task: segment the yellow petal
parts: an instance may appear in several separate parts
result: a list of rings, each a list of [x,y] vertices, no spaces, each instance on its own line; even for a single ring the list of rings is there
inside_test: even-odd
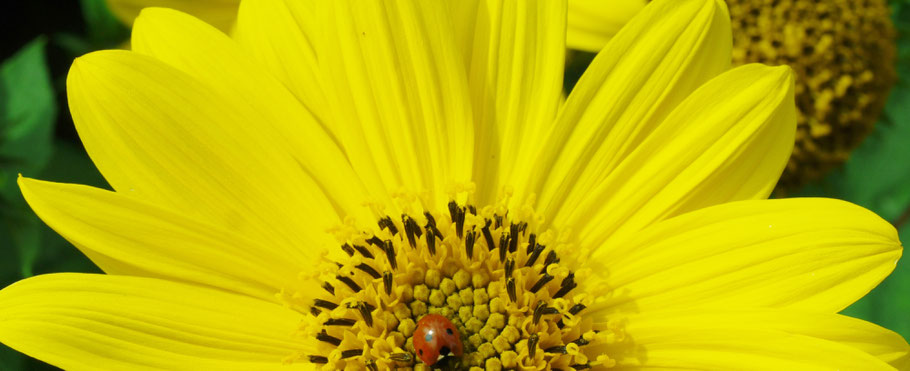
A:
[[[266,69],[276,77],[323,123],[327,122],[326,100],[321,73],[312,39],[318,36],[319,23],[315,13],[315,4],[311,1],[276,0],[241,1],[234,38],[240,45],[246,51]],[[326,125],[332,130],[332,125]]]
[[[766,198],[776,183],[792,151],[796,120],[792,71],[787,67],[770,67],[754,64],[736,68],[716,77],[695,92],[677,107],[651,135],[613,169],[599,158],[584,160],[587,167],[573,183],[555,181],[565,193],[558,204],[549,204],[548,210],[556,215],[553,224],[570,226],[577,232],[582,246],[597,246],[607,239],[638,231],[650,224],[689,211],[730,201]]]
[[[636,14],[648,3],[644,0],[613,0],[609,1],[597,0],[568,0],[568,15],[567,46],[572,49],[594,52],[600,51],[615,34]]]
[[[276,293],[283,289],[291,289],[302,267],[308,266],[311,262],[284,254],[268,245],[152,204],[116,193],[86,186],[46,182],[20,177],[19,182],[24,198],[42,220],[86,254],[107,273],[156,277],[210,286],[274,301]]]
[[[284,365],[282,360],[306,349],[306,345],[294,333],[302,316],[280,305],[222,291],[150,278],[65,273],[39,276],[20,281],[0,291],[0,342],[28,355],[65,369],[94,370],[145,370],[162,369],[185,370],[214,369],[225,370],[255,369],[259,370],[306,369],[304,364]]]
[[[648,369],[665,367],[677,369],[724,370],[884,370],[905,369],[908,364],[910,347],[898,334],[864,321],[835,314],[808,313],[783,310],[753,309],[739,310],[711,309],[679,312],[648,312],[628,318],[624,328],[633,345],[614,349],[615,353],[624,355],[618,362],[620,368]]]
[[[372,224],[372,217],[362,205],[368,192],[352,169],[340,147],[328,133],[288,90],[268,73],[262,65],[252,61],[230,38],[208,25],[190,16],[170,9],[150,8],[144,10],[134,25],[132,37],[133,51],[152,56],[183,71],[219,92],[236,107],[249,109],[251,115],[257,116],[256,126],[260,135],[267,135],[272,145],[293,156],[308,176],[312,178],[340,209],[340,215],[359,215]]]
[[[107,180],[117,191],[174,209],[253,239],[262,239],[277,248],[305,259],[314,256],[319,250],[336,242],[325,230],[340,223],[334,207],[315,181],[307,175],[295,158],[285,151],[277,134],[262,126],[254,109],[208,87],[189,76],[151,57],[125,51],[102,51],[81,57],[75,61],[67,80],[69,104],[80,136],[89,154]],[[317,242],[308,249],[300,249],[300,240]]]
[[[535,170],[531,161],[537,154],[554,120],[562,89],[563,66],[565,58],[565,1],[520,2],[510,1],[468,1],[457,0],[450,2],[455,14],[464,15],[455,28],[469,77],[475,126],[474,180],[478,186],[474,201],[479,204],[493,203],[500,184],[511,185],[515,178],[522,179]]]
[[[240,0],[194,0],[190,1],[184,0],[107,0],[108,6],[119,19],[128,25],[132,24],[143,8],[150,7],[160,7],[176,9],[193,15],[216,27],[225,32],[229,32],[235,21]]]
[[[612,293],[598,299],[597,309],[608,312],[643,312],[667,308],[716,307],[774,307],[833,313],[838,312],[871,290],[893,270],[902,252],[896,229],[871,211],[843,201],[828,199],[783,199],[742,201],[706,208],[670,219],[646,229],[627,239],[613,240],[596,250],[588,261],[595,272],[605,272],[593,280],[605,285]]]
[[[470,105],[462,64],[455,46],[451,23],[444,3],[421,1],[339,1],[319,2],[318,18],[324,25],[316,49],[327,80],[332,82],[329,94],[333,122],[337,125],[339,136],[355,169],[374,186],[392,192],[427,192],[427,200],[434,204],[433,208],[443,209],[449,198],[448,189],[470,180],[473,146]]]
[[[540,206],[550,208],[560,203],[568,186],[601,179],[646,138],[682,100],[703,83],[729,68],[732,38],[726,6],[719,0],[659,0],[651,3],[601,51],[586,71],[568,98],[536,164],[537,170],[527,181],[527,191],[515,190],[519,199],[535,192],[540,196]],[[544,213],[549,220],[554,214]],[[542,190],[545,181],[551,182]],[[589,167],[596,160],[596,167]]]

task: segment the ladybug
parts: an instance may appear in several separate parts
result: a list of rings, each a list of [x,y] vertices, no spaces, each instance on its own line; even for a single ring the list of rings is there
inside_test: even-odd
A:
[[[413,334],[413,344],[418,357],[426,364],[431,366],[445,356],[452,355],[459,357],[463,354],[463,345],[460,338],[460,335],[452,322],[444,316],[436,314],[428,314],[420,319]]]

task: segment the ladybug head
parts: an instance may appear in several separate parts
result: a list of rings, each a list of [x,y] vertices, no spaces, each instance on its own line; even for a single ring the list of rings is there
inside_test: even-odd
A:
[[[443,316],[435,314],[429,314],[419,320],[413,336],[414,347],[418,357],[427,365],[433,365],[442,357],[453,355],[457,357],[461,356],[463,352],[463,346],[459,334],[453,323]]]

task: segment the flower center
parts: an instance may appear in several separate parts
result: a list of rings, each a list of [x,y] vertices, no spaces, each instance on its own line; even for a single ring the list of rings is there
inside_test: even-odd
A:
[[[309,315],[301,328],[318,342],[317,351],[301,358],[329,369],[499,370],[503,368],[578,369],[613,365],[608,356],[595,354],[602,348],[594,346],[603,336],[582,318],[589,299],[578,287],[583,274],[560,264],[560,254],[550,245],[552,233],[536,234],[525,221],[510,219],[507,212],[496,213],[492,206],[480,210],[450,202],[448,214],[403,215],[399,218],[382,217],[375,233],[361,233],[340,246],[348,258],[333,262],[320,276],[323,290],[307,303]],[[451,344],[436,345],[440,357],[428,359],[422,349],[428,346],[418,325],[422,317],[432,314],[444,316],[456,328],[463,348],[461,356],[453,354]],[[286,295],[289,302],[294,302],[293,295]],[[415,351],[415,332],[419,337]]]
[[[773,65],[789,65],[796,74],[797,133],[793,153],[778,185],[778,190],[793,191],[810,181],[819,179],[832,168],[844,162],[872,129],[880,114],[895,80],[894,58],[895,54],[894,33],[887,0],[820,2],[808,0],[778,1],[728,0],[733,34],[733,64],[761,63]]]

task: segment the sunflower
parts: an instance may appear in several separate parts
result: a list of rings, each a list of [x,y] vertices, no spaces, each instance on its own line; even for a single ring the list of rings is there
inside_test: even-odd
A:
[[[783,1],[771,0],[725,0],[730,8],[734,36],[733,65],[752,63],[791,66],[796,72],[797,132],[794,151],[778,185],[781,194],[797,190],[807,183],[820,179],[830,170],[844,163],[852,152],[872,130],[882,111],[891,88],[896,81],[894,32],[887,0],[846,0],[823,2],[808,0]],[[569,0],[567,41],[569,48],[584,51],[599,51],[625,22],[644,7],[646,0],[622,0],[607,2],[599,0]]]
[[[0,291],[0,341],[17,350],[66,369],[389,369],[393,368],[502,369],[892,369],[908,367],[910,346],[898,335],[872,324],[836,314],[888,276],[902,252],[895,229],[874,214],[850,203],[825,199],[766,200],[790,154],[795,127],[792,72],[787,68],[752,65],[729,69],[731,34],[726,6],[718,0],[658,0],[647,6],[604,49],[564,104],[560,102],[567,5],[558,2],[296,1],[243,1],[233,40],[200,20],[173,10],[147,9],[135,21],[131,51],[102,51],[77,59],[67,80],[70,108],[86,149],[115,191],[20,178],[21,191],[38,215],[108,274],[52,274],[25,279]],[[439,318],[449,333],[443,346],[425,343],[426,318]]]

